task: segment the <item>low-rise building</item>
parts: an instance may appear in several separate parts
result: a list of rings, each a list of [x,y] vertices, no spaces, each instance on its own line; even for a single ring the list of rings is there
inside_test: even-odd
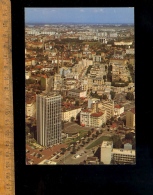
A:
[[[36,102],[33,100],[29,101],[27,101],[26,104],[26,116],[30,117],[34,117],[36,113]]]
[[[63,121],[67,121],[68,122],[69,121],[70,123],[73,116],[75,120],[76,119],[81,110],[80,106],[79,108],[67,108],[69,109],[63,108],[62,113],[62,119]]]
[[[135,163],[135,150],[123,149],[114,149],[113,147],[112,154],[112,158],[115,163],[122,164],[131,164]]]
[[[106,115],[107,120],[114,116],[114,101],[113,100],[109,100],[107,101],[103,101],[102,104],[102,108],[105,109],[107,114]]]
[[[113,142],[111,141],[103,141],[101,146],[101,150],[100,161],[104,163],[105,164],[111,164],[111,161],[115,162],[112,164],[134,164],[135,162],[135,150],[132,150],[130,146],[128,145],[129,146],[124,146],[124,149],[114,149],[113,146]]]
[[[123,106],[116,104],[114,107],[114,115],[116,115],[120,116],[120,114],[124,113],[124,106]]]
[[[75,97],[80,97],[78,98],[82,97],[86,97],[87,95],[87,91],[85,91],[77,89],[73,89],[69,91],[68,92],[68,96]]]
[[[86,162],[87,165],[95,165],[99,164],[99,160],[98,157],[87,157]]]
[[[98,107],[98,103],[92,103],[92,104],[91,108],[87,109],[85,109],[81,110],[80,115],[80,122],[82,126],[93,127],[101,127],[103,123],[106,123],[106,111],[104,110],[99,109]]]

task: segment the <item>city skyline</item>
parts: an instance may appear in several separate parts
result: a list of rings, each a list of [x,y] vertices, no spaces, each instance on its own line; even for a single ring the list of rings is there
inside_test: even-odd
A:
[[[134,24],[134,8],[106,8],[87,8],[81,7],[83,8],[25,8],[25,23],[44,23],[48,24],[55,23],[88,23],[95,24],[93,23],[102,24],[106,24],[104,23],[113,24]]]

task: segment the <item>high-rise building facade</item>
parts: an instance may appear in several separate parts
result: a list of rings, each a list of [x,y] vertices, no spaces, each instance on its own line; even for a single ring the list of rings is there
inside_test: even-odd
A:
[[[36,106],[37,112],[36,110],[37,128],[37,143],[43,146],[49,146],[55,144],[61,143],[61,95],[58,95],[54,93],[48,93],[50,94],[44,93],[43,93],[36,96]]]
[[[135,108],[134,108],[130,109],[130,110],[126,112],[126,126],[130,128],[135,128]]]

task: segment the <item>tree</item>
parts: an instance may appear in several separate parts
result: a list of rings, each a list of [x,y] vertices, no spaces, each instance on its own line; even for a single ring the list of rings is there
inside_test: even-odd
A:
[[[115,148],[121,148],[122,144],[122,142],[119,136],[118,135],[114,135],[112,136],[113,146]]]
[[[89,143],[90,139],[90,138],[88,138],[87,140]]]
[[[71,122],[73,122],[75,118],[72,116],[71,118]]]
[[[67,151],[70,151],[70,147],[69,148],[68,146]]]
[[[132,92],[128,92],[126,96],[126,99],[131,101],[134,100],[134,94]]]
[[[27,85],[28,84],[34,84],[36,81],[32,79],[29,79],[25,81]]]
[[[64,154],[66,150],[66,148],[61,148],[62,153]]]
[[[103,129],[106,125],[104,122],[102,125],[102,127]]]
[[[125,139],[133,141],[133,137],[134,138],[132,133],[128,133],[126,134],[125,135]]]
[[[99,162],[99,165],[104,165],[104,163],[103,162]]]
[[[85,138],[88,136],[85,134],[84,137]]]
[[[107,95],[105,94],[103,94],[102,99],[106,100],[107,99]]]
[[[114,121],[114,117],[110,117],[112,118],[109,120]]]
[[[92,133],[94,132],[94,128],[91,129]]]
[[[88,134],[88,138],[91,134],[91,131],[89,129]]]
[[[105,76],[104,74],[103,79],[106,80],[106,75]]]
[[[100,134],[102,134],[102,132],[104,131],[100,130]]]
[[[71,153],[74,154],[76,153],[76,150],[74,146]]]
[[[110,120],[107,120],[106,124],[109,125],[110,125]]]
[[[118,121],[122,121],[120,116],[118,119]]]
[[[114,99],[115,97],[116,92],[112,91],[110,91],[111,98]]]
[[[92,134],[92,138],[94,139],[95,138],[95,134]]]
[[[96,133],[97,137],[99,135],[99,131],[97,129]]]

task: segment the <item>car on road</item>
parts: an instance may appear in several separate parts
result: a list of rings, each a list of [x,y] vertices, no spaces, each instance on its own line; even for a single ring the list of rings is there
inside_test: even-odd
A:
[[[74,158],[76,158],[80,157],[80,155],[74,155]]]

